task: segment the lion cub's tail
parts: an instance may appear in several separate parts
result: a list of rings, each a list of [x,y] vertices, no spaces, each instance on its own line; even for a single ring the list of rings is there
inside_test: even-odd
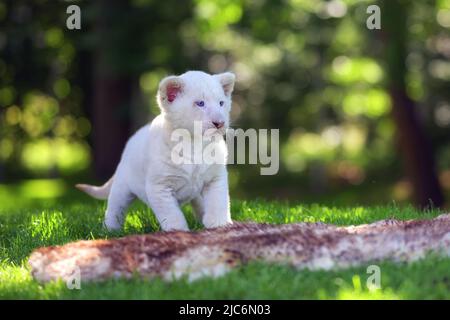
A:
[[[110,192],[113,181],[114,176],[112,176],[104,185],[100,186],[96,186],[84,184],[76,184],[75,187],[84,192],[97,199],[103,200],[108,198],[108,196]]]

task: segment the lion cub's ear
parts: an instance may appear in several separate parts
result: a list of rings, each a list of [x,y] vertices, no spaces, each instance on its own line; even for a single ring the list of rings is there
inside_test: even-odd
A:
[[[173,102],[183,93],[184,86],[184,82],[179,77],[175,76],[169,76],[160,81],[158,93],[157,97],[160,105],[165,107],[169,106]]]
[[[225,95],[229,97],[232,93],[234,88],[235,78],[236,78],[234,73],[229,72],[225,72],[220,74],[214,75],[219,81],[223,88]]]

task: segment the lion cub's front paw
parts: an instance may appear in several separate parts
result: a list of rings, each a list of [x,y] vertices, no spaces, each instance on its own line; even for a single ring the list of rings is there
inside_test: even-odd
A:
[[[122,225],[116,222],[109,221],[105,220],[103,224],[103,226],[107,231],[112,232],[116,231],[120,231],[122,227]]]
[[[217,217],[211,217],[205,216],[203,220],[203,224],[205,228],[214,228],[223,226],[228,225],[233,223],[234,222],[230,219],[232,218],[224,217],[223,218]]]

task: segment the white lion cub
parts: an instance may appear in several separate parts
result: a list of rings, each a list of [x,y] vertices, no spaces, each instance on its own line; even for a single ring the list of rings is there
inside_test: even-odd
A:
[[[79,189],[98,199],[108,199],[104,224],[108,230],[116,230],[122,227],[126,208],[136,196],[152,208],[163,230],[188,230],[187,222],[179,206],[190,201],[197,216],[206,228],[216,227],[231,223],[226,164],[227,150],[223,135],[229,124],[229,114],[231,106],[231,95],[234,87],[235,75],[229,72],[213,75],[198,71],[190,71],[178,76],[168,76],[160,82],[157,99],[161,112],[151,123],[138,130],[127,142],[119,164],[113,177],[101,187],[82,184],[76,185]],[[171,156],[174,146],[180,141],[174,141],[172,134],[176,128],[192,134],[192,140],[200,138],[203,145],[215,144],[214,149],[221,160],[211,164],[203,163],[174,163]],[[206,133],[214,131],[220,139],[206,139]],[[194,123],[201,124],[201,130],[194,130]]]

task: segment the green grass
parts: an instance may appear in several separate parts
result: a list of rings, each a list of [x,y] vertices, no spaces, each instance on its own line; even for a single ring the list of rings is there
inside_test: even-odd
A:
[[[378,263],[381,269],[381,289],[369,291],[365,284],[368,277],[365,266],[343,270],[329,271],[297,271],[287,266],[253,263],[235,270],[219,279],[203,279],[192,283],[182,280],[167,282],[157,279],[112,280],[101,283],[82,283],[80,290],[69,290],[63,282],[42,285],[32,280],[27,263],[27,258],[32,250],[38,247],[65,243],[81,239],[95,239],[157,231],[158,225],[150,210],[140,203],[133,204],[126,220],[124,231],[113,235],[106,233],[101,226],[105,203],[93,200],[69,189],[64,183],[48,181],[34,181],[11,186],[0,186],[0,299],[358,299],[450,299],[450,259],[434,257],[410,264]],[[422,212],[409,207],[398,207],[393,204],[382,207],[338,207],[315,205],[298,205],[260,201],[232,201],[232,211],[234,220],[279,223],[288,223],[300,221],[318,221],[342,225],[366,223],[390,217],[402,219],[430,218],[442,213],[436,210]],[[190,227],[199,230],[200,226],[194,219],[189,207],[185,207]]]

